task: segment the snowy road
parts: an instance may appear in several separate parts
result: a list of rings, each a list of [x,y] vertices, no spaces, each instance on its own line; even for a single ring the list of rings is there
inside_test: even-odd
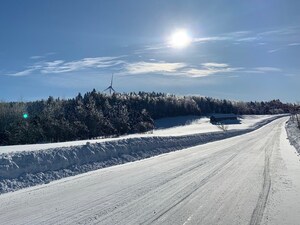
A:
[[[287,140],[284,125],[287,118],[281,118],[253,132],[232,138],[162,155],[148,159],[95,171],[53,182],[49,184],[30,188],[0,196],[0,224],[121,224],[165,224],[169,225],[208,224],[247,224],[251,225],[262,224],[295,225],[300,223],[300,162]]]

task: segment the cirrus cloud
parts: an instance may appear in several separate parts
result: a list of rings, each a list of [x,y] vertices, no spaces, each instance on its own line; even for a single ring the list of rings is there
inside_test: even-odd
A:
[[[275,67],[258,67],[254,68],[255,70],[263,72],[279,72],[283,71],[279,68]]]
[[[178,70],[183,68],[187,66],[185,63],[177,63],[157,62],[149,62],[141,61],[143,62],[138,62],[130,63],[126,64],[124,68],[125,68],[125,72],[126,72],[129,74],[138,74],[153,73],[157,73],[161,72],[166,73],[173,73],[178,72]]]
[[[119,59],[123,56],[119,56],[121,57],[104,57],[84,58],[79,60],[69,61],[60,60],[48,61],[41,61],[34,64],[28,67],[22,71],[17,72],[8,74],[8,75],[13,76],[24,76],[29,75],[35,72],[37,73],[48,74],[56,74],[69,72],[73,72],[81,70],[89,69],[106,68],[116,66],[124,63],[124,61]]]
[[[187,76],[194,77],[203,77],[219,73],[225,73],[239,71],[243,69],[242,67],[230,67],[228,64],[224,63],[220,63],[210,62],[208,63],[204,63],[200,64],[203,66],[199,69],[195,68],[188,69],[183,72],[185,72]]]
[[[42,61],[35,63],[21,71],[13,73],[6,74],[12,76],[26,76],[32,74],[60,74],[73,72],[77,72],[83,70],[99,71],[99,70],[107,68],[120,71],[117,74],[124,75],[153,74],[167,75],[172,76],[200,77],[205,77],[217,74],[234,73],[238,72],[243,73],[277,73],[283,71],[279,68],[273,67],[255,67],[246,69],[243,67],[234,67],[227,63],[215,62],[205,62],[197,65],[189,64],[185,62],[175,62],[157,61],[150,59],[147,61],[139,61],[131,62],[125,59],[123,55],[118,57],[102,57],[86,58],[70,61],[60,60],[46,61]]]

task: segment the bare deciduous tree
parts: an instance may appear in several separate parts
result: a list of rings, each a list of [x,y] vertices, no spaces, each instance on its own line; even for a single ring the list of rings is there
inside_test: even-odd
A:
[[[227,125],[223,123],[217,123],[217,127],[221,130],[225,132],[228,130],[228,125]]]

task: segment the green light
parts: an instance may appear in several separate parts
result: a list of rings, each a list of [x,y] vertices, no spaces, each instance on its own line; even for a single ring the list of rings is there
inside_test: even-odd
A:
[[[27,119],[28,118],[28,114],[26,113],[24,113],[23,116],[24,119]]]

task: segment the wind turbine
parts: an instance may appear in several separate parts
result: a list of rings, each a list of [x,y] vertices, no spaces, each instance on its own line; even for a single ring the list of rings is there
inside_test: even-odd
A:
[[[110,95],[112,91],[115,92],[116,92],[112,86],[113,84],[113,75],[112,73],[111,82],[111,83],[109,87],[104,90],[105,91],[109,90]]]

